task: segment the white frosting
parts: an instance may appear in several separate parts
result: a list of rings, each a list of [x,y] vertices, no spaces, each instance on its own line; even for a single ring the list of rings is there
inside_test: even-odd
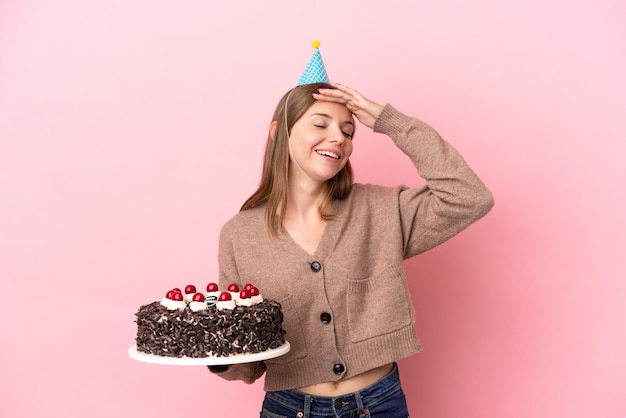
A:
[[[262,302],[263,302],[263,298],[261,294],[260,294],[256,296],[253,296],[250,298],[253,302],[253,304],[258,304]]]
[[[217,309],[221,311],[221,310],[228,309],[233,309],[236,307],[236,303],[235,300],[230,300],[228,301],[218,301],[216,305]]]
[[[168,309],[170,309],[170,307],[174,302],[173,300],[166,297],[164,297],[160,302],[160,304]]]
[[[256,304],[251,297],[246,299],[240,299],[237,301],[237,305],[249,307],[254,305]]]
[[[193,297],[195,293],[183,294],[183,301],[175,301],[166,297],[161,300],[159,304],[170,310],[183,310],[188,304],[192,311],[196,312],[206,310],[208,306],[212,306],[211,301],[215,300],[217,301],[216,306],[218,310],[233,309],[237,306],[244,306],[249,307],[260,303],[264,300],[261,294],[243,300],[240,296],[240,292],[229,292],[232,299],[228,301],[219,301],[219,297],[222,292],[220,290],[215,292],[205,292],[205,302],[194,302]]]
[[[204,302],[191,301],[189,304],[190,309],[194,312],[202,311],[207,309],[207,304],[208,303]]]
[[[182,310],[186,307],[187,303],[183,300],[184,301],[177,301],[171,300],[168,306],[166,306],[168,310]]]

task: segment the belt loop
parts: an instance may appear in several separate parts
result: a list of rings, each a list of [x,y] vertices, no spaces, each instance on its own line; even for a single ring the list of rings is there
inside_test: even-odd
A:
[[[365,414],[365,410],[360,392],[355,392],[354,395],[358,409],[358,413],[362,416]]]
[[[312,400],[312,396],[307,394],[306,396],[305,394],[304,405],[304,417],[302,418],[308,418],[310,417],[310,413]]]

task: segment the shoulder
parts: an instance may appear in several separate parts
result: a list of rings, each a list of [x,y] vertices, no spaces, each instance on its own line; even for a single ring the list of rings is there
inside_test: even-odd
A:
[[[264,229],[264,223],[265,205],[264,205],[239,212],[229,219],[222,227],[221,235],[226,236],[232,234],[241,234],[253,230]]]
[[[366,184],[354,183],[350,196],[353,201],[388,199],[399,194],[403,190],[407,188],[401,185],[393,187],[374,184]]]
[[[361,216],[365,213],[371,213],[392,210],[396,210],[401,192],[407,188],[403,186],[392,187],[374,184],[365,184],[355,183],[346,201],[342,206],[346,212],[350,212],[353,215]]]

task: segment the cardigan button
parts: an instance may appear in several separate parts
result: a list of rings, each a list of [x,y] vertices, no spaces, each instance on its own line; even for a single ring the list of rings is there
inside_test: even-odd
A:
[[[320,315],[320,319],[322,323],[326,324],[330,323],[332,318],[330,313],[324,312]]]
[[[333,366],[333,371],[336,375],[340,375],[345,371],[345,367],[341,364],[338,363]]]
[[[321,269],[322,268],[321,263],[318,262],[318,261],[314,261],[310,263],[310,267],[313,272],[319,272]]]

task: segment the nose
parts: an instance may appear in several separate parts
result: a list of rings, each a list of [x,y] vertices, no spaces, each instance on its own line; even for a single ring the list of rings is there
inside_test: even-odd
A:
[[[345,142],[345,138],[344,134],[341,129],[337,127],[329,131],[329,135],[328,137],[329,141],[333,143],[337,143],[341,145]]]

